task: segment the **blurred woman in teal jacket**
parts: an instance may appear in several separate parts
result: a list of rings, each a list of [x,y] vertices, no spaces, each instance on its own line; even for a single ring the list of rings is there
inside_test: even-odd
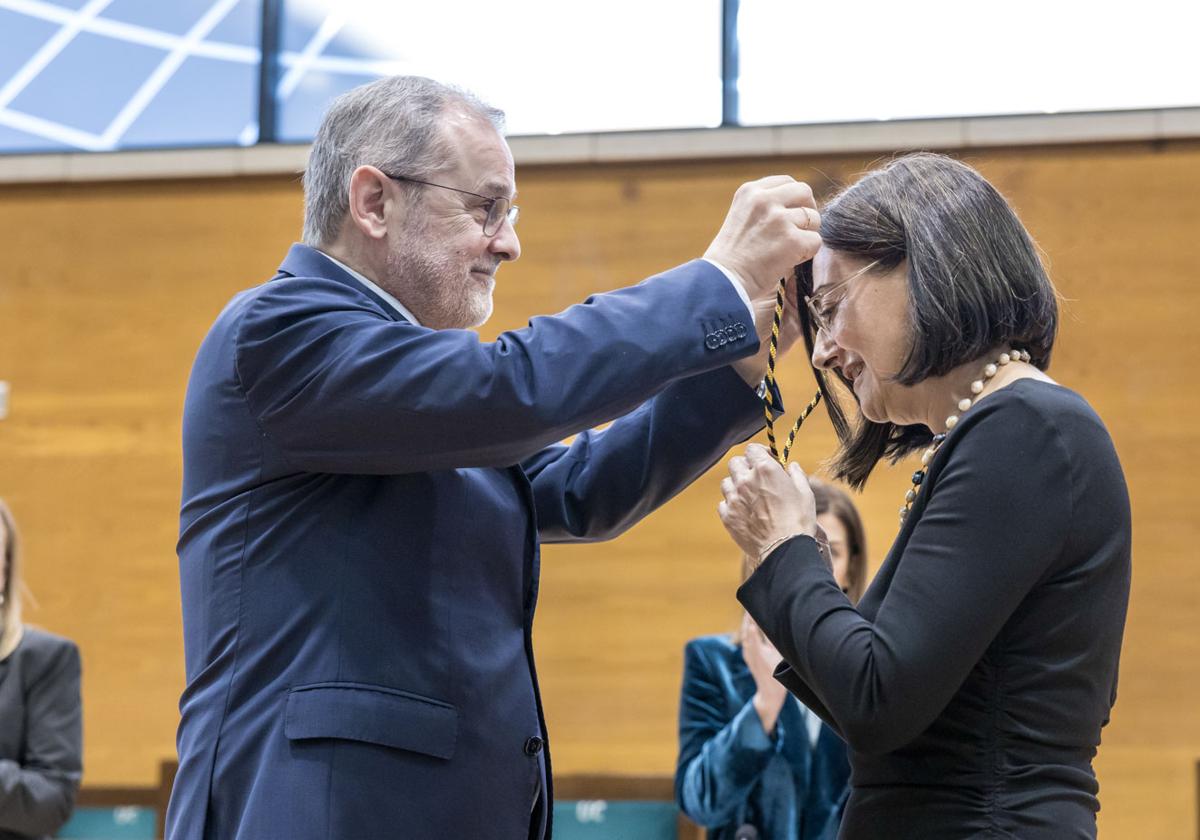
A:
[[[709,829],[708,840],[831,840],[836,836],[850,773],[843,741],[771,676],[781,656],[746,614],[738,634],[704,636],[687,642],[679,728],[680,749],[675,778],[676,803],[691,820]],[[827,536],[836,579],[855,602],[866,585],[866,545],[861,519],[849,498],[841,489],[812,480],[819,521]]]

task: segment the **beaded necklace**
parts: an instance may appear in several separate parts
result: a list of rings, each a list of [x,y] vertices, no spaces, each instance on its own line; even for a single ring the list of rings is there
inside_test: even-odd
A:
[[[912,475],[912,486],[905,495],[905,504],[899,510],[900,524],[903,525],[925,479],[927,467],[951,430],[959,423],[960,415],[971,408],[979,398],[985,386],[985,382],[993,378],[1000,368],[1014,361],[1030,362],[1031,358],[1027,351],[1014,349],[1000,354],[996,362],[985,365],[982,376],[971,383],[970,388],[972,396],[961,399],[957,404],[957,412],[948,416],[945,421],[946,433],[935,434],[930,445],[922,455],[922,467]]]

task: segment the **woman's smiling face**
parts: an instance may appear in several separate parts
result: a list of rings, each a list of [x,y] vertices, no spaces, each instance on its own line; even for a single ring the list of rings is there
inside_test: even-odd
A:
[[[818,331],[815,337],[812,362],[815,367],[837,372],[850,383],[864,417],[876,423],[889,422],[906,425],[925,421],[911,388],[893,381],[907,359],[912,343],[912,324],[907,283],[907,263],[902,263],[890,271],[869,268],[871,261],[823,247],[813,260],[813,300],[827,327]]]

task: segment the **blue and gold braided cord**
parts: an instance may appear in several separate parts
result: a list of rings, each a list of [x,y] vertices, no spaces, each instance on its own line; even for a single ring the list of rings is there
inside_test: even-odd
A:
[[[774,430],[773,401],[777,389],[775,371],[780,330],[784,311],[787,277],[780,280],[777,292],[769,349],[768,370],[765,378],[767,385],[764,401],[764,408],[768,441],[771,454],[783,467],[788,464],[792,447],[799,429],[821,400],[821,391],[817,391],[813,398],[800,414],[791,430],[781,453],[778,449]]]

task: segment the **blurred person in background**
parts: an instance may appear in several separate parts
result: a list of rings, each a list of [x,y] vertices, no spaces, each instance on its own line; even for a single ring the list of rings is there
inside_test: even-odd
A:
[[[707,829],[708,840],[732,840],[752,826],[761,840],[833,840],[848,789],[849,768],[845,742],[772,676],[782,657],[746,613],[738,633],[704,636],[687,642],[679,724],[680,747],[675,780],[676,800],[684,814]],[[848,495],[835,485],[811,479],[819,524],[825,531],[834,578],[853,603],[858,601],[866,584],[867,565],[865,532],[858,512]],[[743,558],[743,582],[754,567]]]
[[[9,508],[0,500],[0,661],[0,840],[26,840],[51,837],[70,817],[82,774],[81,669],[79,651],[73,642],[22,623],[22,585],[18,531]]]

